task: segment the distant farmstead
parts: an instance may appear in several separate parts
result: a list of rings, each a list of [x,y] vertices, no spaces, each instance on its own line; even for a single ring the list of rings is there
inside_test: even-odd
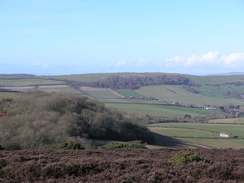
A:
[[[234,137],[232,133],[228,132],[221,132],[220,135],[220,137],[229,138],[233,138]]]

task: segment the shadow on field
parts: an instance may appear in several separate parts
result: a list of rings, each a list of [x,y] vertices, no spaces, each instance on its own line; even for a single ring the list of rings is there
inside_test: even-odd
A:
[[[186,145],[185,144],[185,143],[177,139],[170,137],[159,134],[153,132],[153,136],[155,137],[155,141],[154,145],[159,146],[169,147],[174,148],[182,146]]]

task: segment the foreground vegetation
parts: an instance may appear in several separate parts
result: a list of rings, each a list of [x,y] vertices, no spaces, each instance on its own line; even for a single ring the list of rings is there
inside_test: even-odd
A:
[[[15,100],[3,100],[0,104],[0,110],[6,111],[6,116],[0,119],[0,144],[6,149],[16,149],[55,148],[61,144],[71,140],[83,143],[84,139],[115,140],[122,141],[141,140],[148,143],[153,143],[153,137],[149,130],[141,125],[142,123],[139,118],[130,118],[123,115],[115,109],[108,109],[101,103],[95,100],[80,96],[64,94],[50,93],[39,91],[22,93],[19,99]]]
[[[10,151],[0,151],[0,181],[8,183],[13,182],[65,182],[130,182],[135,183],[140,182],[144,183],[169,182],[244,182],[244,149],[235,150],[233,149],[195,149],[191,151],[179,149],[162,149],[158,150],[146,149],[127,149],[107,150],[102,149],[98,150],[75,150],[71,151],[67,150],[32,150]]]

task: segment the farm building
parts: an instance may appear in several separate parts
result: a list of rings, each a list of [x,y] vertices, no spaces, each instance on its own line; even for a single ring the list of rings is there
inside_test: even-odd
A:
[[[220,135],[220,137],[229,138],[233,138],[234,137],[232,133],[228,132],[221,132]]]

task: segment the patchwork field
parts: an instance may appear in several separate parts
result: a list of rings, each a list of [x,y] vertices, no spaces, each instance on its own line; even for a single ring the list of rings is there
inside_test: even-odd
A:
[[[209,147],[222,148],[243,148],[244,146],[244,125],[234,124],[207,124],[187,123],[159,123],[155,124],[152,124],[148,125],[151,131],[157,134],[167,136],[180,141],[201,145]],[[237,139],[235,138],[222,138],[218,135],[222,132],[229,132],[238,137]]]
[[[244,124],[244,118],[233,118],[229,119],[219,119],[211,120],[207,121],[210,123],[223,124]]]
[[[86,87],[80,87],[80,88],[83,92],[87,94],[91,97],[97,98],[100,99],[109,98],[107,99],[116,98],[123,98],[123,96],[113,90],[109,88],[102,88]]]
[[[124,96],[141,97],[145,97],[145,96],[135,91],[135,90],[122,89],[120,90],[116,90],[116,92]]]
[[[202,116],[210,114],[222,114],[222,112],[217,111],[213,110],[209,110],[198,108],[190,108],[175,106],[167,105],[163,105],[139,103],[138,104],[132,103],[106,103],[106,106],[115,108],[121,111],[126,111],[124,112],[133,113],[142,116],[149,115],[159,117],[175,117],[182,118],[187,114],[191,115],[193,117],[198,116]]]
[[[74,89],[75,88],[70,87],[67,85],[42,85],[37,87],[35,86],[26,86],[20,87],[22,86],[10,87],[4,87],[4,89],[8,89],[16,91],[22,91],[20,92],[31,91],[38,90],[50,92],[62,93],[77,94],[81,94],[81,92]]]
[[[0,78],[0,86],[4,86],[9,87],[9,86],[14,87],[22,86],[37,85],[49,85],[54,84],[52,85],[61,84],[66,84],[62,81],[49,80],[41,79],[1,79],[1,76]]]
[[[225,117],[226,113],[214,110],[207,110],[203,108],[193,108],[178,106],[168,105],[174,103],[181,103],[189,105],[197,105],[228,106],[232,105],[244,108],[242,99],[227,96],[226,93],[231,92],[244,93],[244,76],[200,76],[180,75],[191,79],[189,86],[195,93],[187,90],[181,85],[150,85],[140,87],[135,89],[98,88],[87,86],[80,86],[72,85],[72,81],[85,82],[89,82],[100,81],[112,76],[117,76],[126,78],[134,76],[138,77],[159,76],[163,73],[103,73],[99,74],[86,74],[74,75],[52,76],[36,76],[0,75],[0,87],[4,89],[9,89],[23,92],[33,90],[40,90],[50,92],[65,93],[82,95],[99,100],[109,107],[115,108],[121,111],[138,115],[142,117],[149,116],[156,119],[169,118],[183,121],[185,114],[192,116],[191,122],[194,122],[194,119],[213,115],[218,116]],[[197,123],[158,123],[149,126],[156,135],[163,135],[168,137],[169,142],[176,140],[193,145],[201,145],[205,147],[213,147],[224,148],[228,147],[239,148],[244,147],[243,139],[218,139],[219,132],[230,132],[244,139],[244,118],[229,118],[227,119],[222,119],[208,120],[208,123],[203,124]],[[9,92],[0,92],[0,99],[7,98],[18,98],[18,94]],[[151,97],[157,99],[147,99]]]
[[[230,104],[241,105],[243,104],[243,101],[236,99],[226,98],[223,94],[227,93],[229,91],[233,89],[231,88],[222,88],[216,89],[216,87],[210,87],[204,86],[196,89],[202,92],[201,94],[190,93],[184,89],[180,86],[168,85],[163,85],[159,86],[144,86],[137,90],[135,90],[136,92],[149,97],[154,97],[158,99],[163,101],[176,102],[188,104],[205,105],[226,105]],[[239,87],[235,89],[240,92],[244,92],[244,87]]]

